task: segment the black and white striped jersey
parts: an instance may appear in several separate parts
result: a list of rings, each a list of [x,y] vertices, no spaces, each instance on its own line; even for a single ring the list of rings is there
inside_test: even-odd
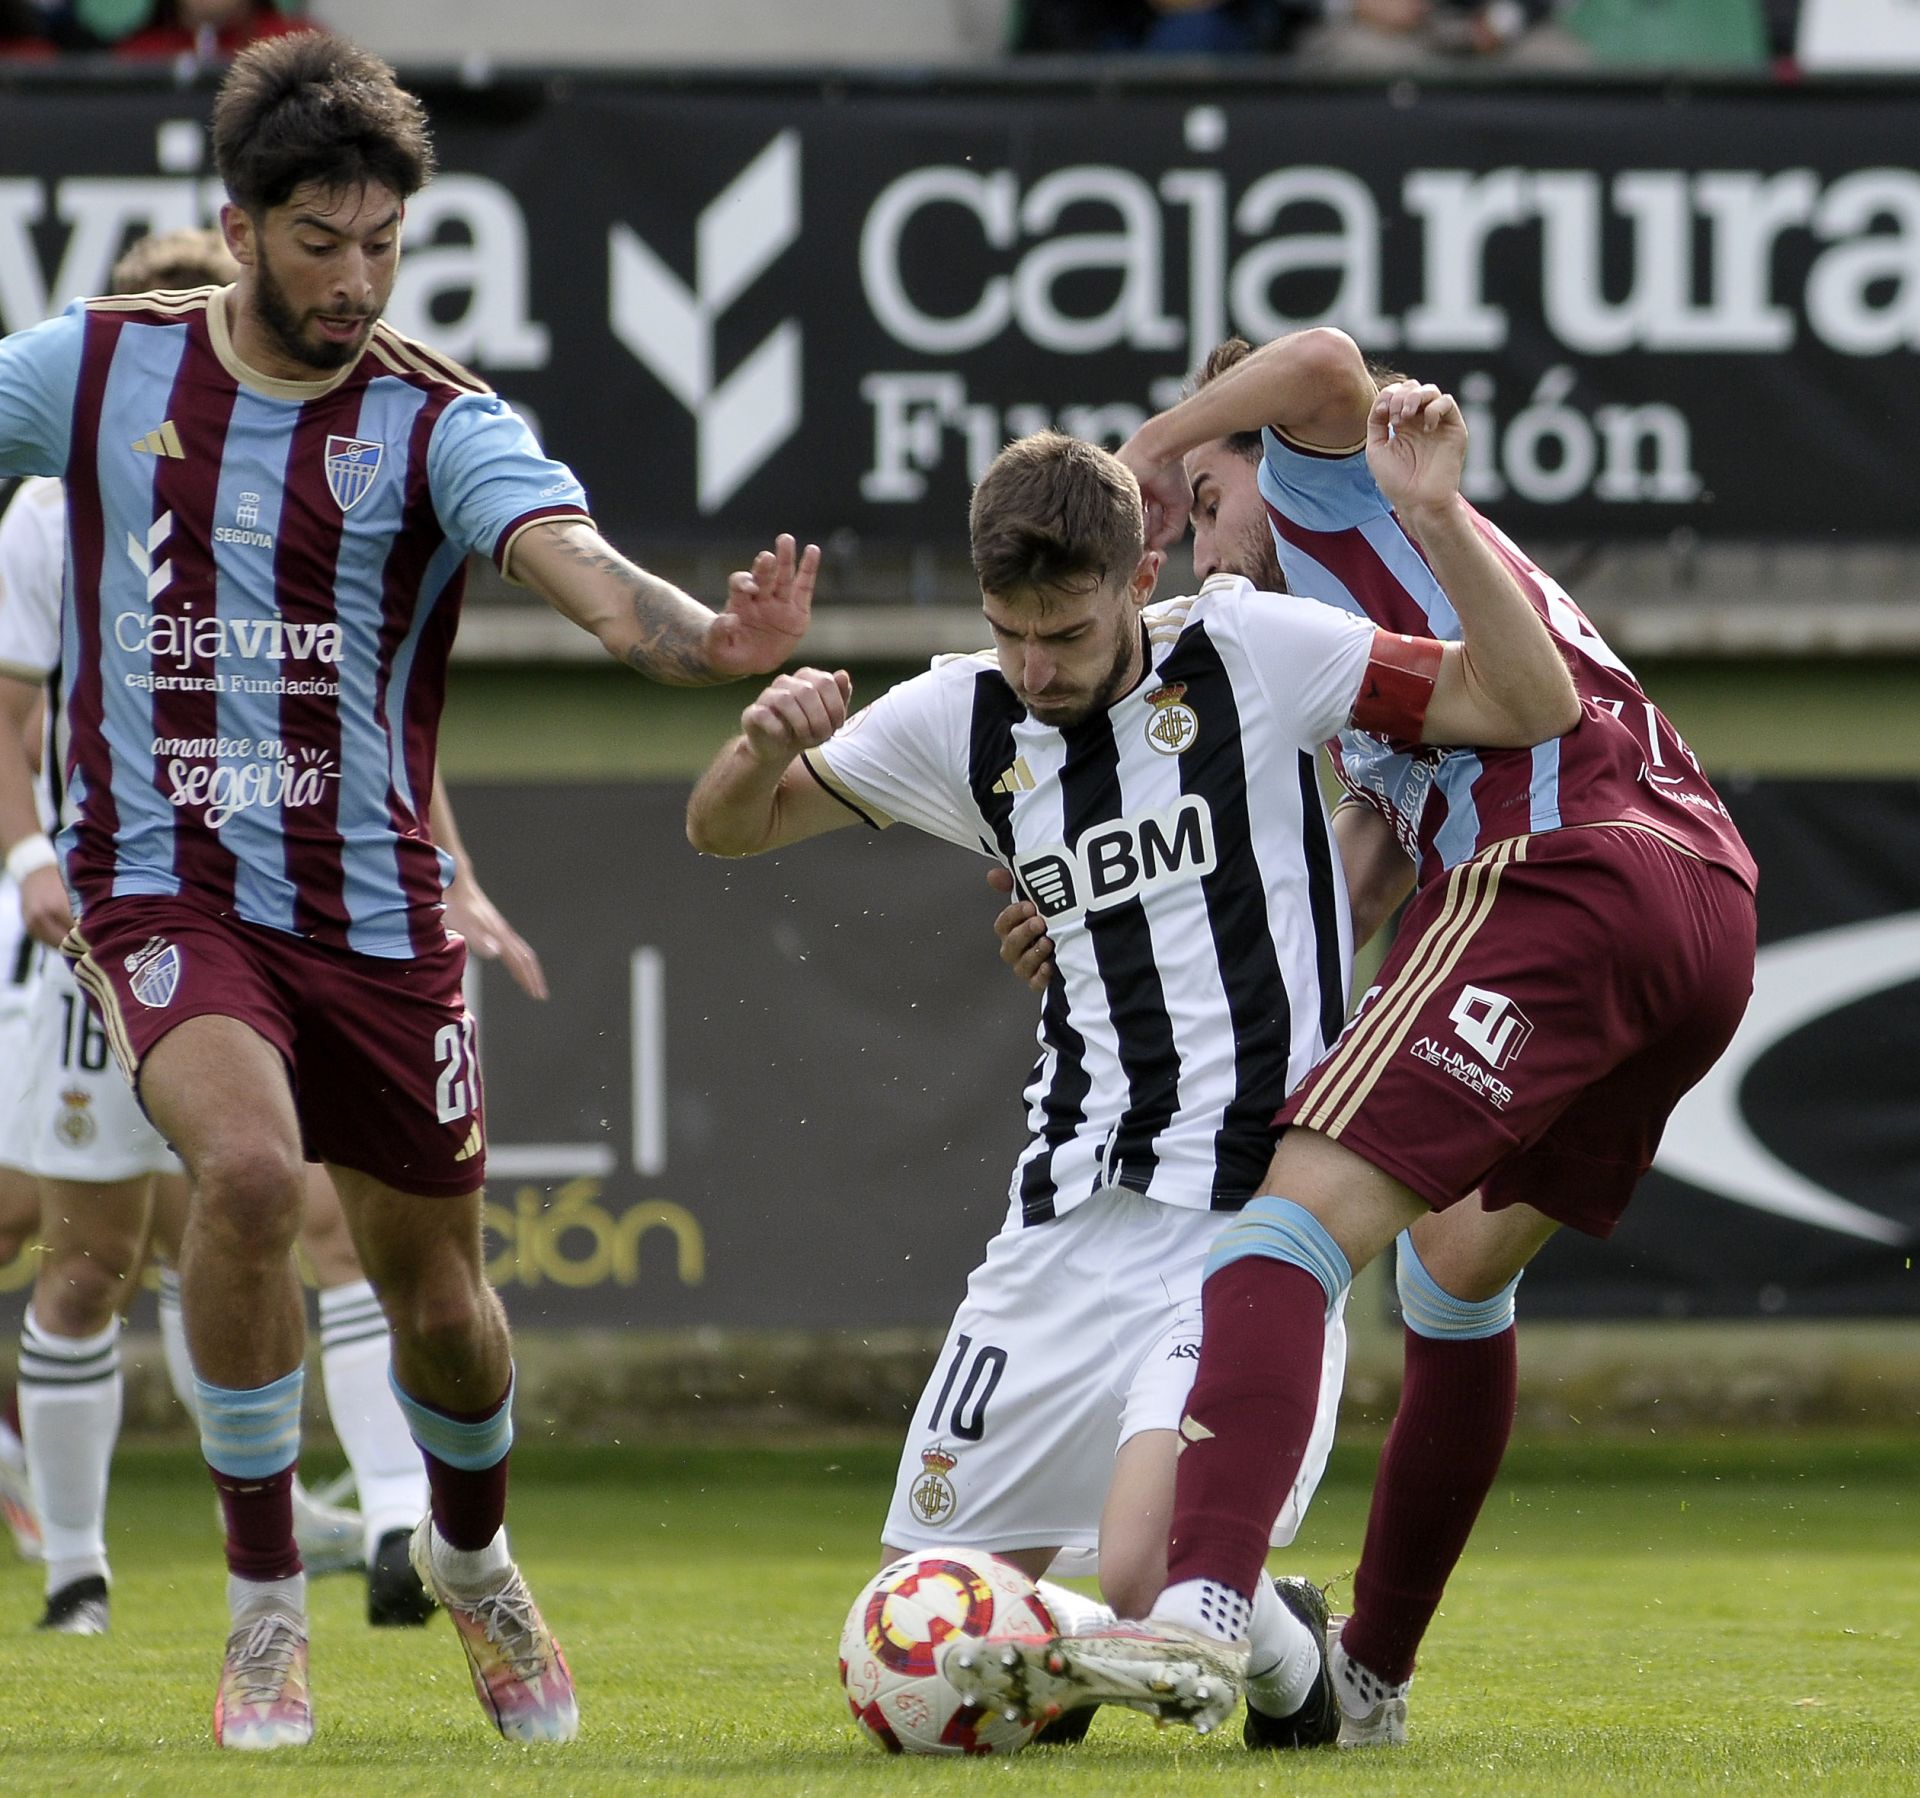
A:
[[[1268,1164],[1273,1111],[1339,1032],[1347,994],[1352,929],[1312,752],[1344,723],[1361,686],[1375,627],[1313,600],[1259,593],[1238,577],[1217,577],[1195,596],[1147,608],[1149,675],[1106,711],[1064,731],[1029,718],[988,653],[943,659],[859,712],[807,762],[824,784],[875,826],[901,821],[1004,862],[1048,921],[1058,969],[1043,998],[1038,1060],[1025,1093],[1032,1136],[1012,1176],[1014,1215],[1041,1223],[1115,1183],[1173,1205],[1236,1209],[1253,1193]]]

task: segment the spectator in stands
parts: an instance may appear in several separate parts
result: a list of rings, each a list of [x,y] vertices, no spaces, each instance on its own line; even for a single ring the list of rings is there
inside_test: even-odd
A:
[[[1293,48],[1303,66],[1318,68],[1409,70],[1495,59],[1516,67],[1584,67],[1594,60],[1591,50],[1560,23],[1568,0],[1283,0],[1301,22]]]
[[[0,0],[0,58],[39,58],[53,55],[55,47],[50,36],[47,17],[33,0]]]
[[[1295,0],[1015,0],[1009,43],[1014,52],[1093,53],[1124,52],[1158,54],[1277,52],[1287,47],[1295,20],[1291,15]]]
[[[229,58],[254,40],[312,28],[305,20],[289,16],[270,0],[154,0],[139,25],[112,45],[115,56],[134,58],[193,57],[203,61]]]

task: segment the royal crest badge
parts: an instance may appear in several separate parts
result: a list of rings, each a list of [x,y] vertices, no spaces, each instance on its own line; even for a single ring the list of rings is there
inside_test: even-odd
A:
[[[55,1125],[56,1134],[73,1149],[80,1149],[92,1142],[97,1134],[97,1126],[91,1111],[91,1094],[84,1089],[76,1087],[63,1090],[60,1094],[62,1112]]]
[[[921,1450],[923,1474],[912,1486],[909,1501],[914,1514],[923,1522],[932,1525],[944,1523],[952,1516],[957,1504],[957,1496],[948,1476],[957,1463],[957,1457],[942,1444],[936,1443]]]
[[[350,511],[363,499],[375,480],[381,466],[384,447],[382,443],[329,434],[326,441],[324,466],[329,491],[344,512]]]
[[[1144,696],[1149,711],[1145,734],[1149,745],[1159,753],[1171,756],[1184,752],[1197,738],[1199,725],[1196,713],[1183,701],[1187,690],[1185,683],[1174,682],[1160,687]]]

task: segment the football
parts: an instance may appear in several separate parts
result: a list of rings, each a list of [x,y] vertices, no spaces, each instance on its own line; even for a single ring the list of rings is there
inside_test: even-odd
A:
[[[938,1672],[938,1654],[953,1637],[995,1634],[1056,1634],[1057,1626],[1034,1583],[1014,1566],[982,1550],[911,1553],[885,1566],[855,1599],[840,1637],[839,1672],[853,1716],[867,1737],[891,1754],[1013,1754],[1030,1743],[1038,1726],[1010,1720],[962,1700]]]

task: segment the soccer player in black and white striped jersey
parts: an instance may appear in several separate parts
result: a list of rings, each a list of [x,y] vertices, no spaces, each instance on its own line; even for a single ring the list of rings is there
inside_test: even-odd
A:
[[[1208,1252],[1265,1170],[1273,1106],[1339,1031],[1351,929],[1312,758],[1315,746],[1352,717],[1415,739],[1531,742],[1552,732],[1572,694],[1550,643],[1498,570],[1470,557],[1459,567],[1463,611],[1492,625],[1448,649],[1228,576],[1166,606],[1147,605],[1159,560],[1145,551],[1138,485],[1105,451],[1045,433],[1004,450],[975,491],[971,540],[994,652],[942,660],[849,719],[847,676],[808,668],[779,678],[754,702],[693,793],[687,831],[698,849],[753,854],[852,824],[906,822],[1002,863],[1048,920],[1059,970],[1045,1001],[1028,1104],[1032,1136],[1012,1175],[1007,1223],[976,1273],[909,1440],[884,1538],[890,1550],[964,1543],[1006,1555],[1037,1577],[1063,1549],[1098,1549],[1105,1594],[1121,1614],[1140,1615],[1161,1578],[1195,1303]],[[1328,1741],[1339,1724],[1324,1671],[1324,1602],[1300,1581],[1278,1595],[1263,1582],[1240,1623],[1255,1645],[1248,1742],[1261,1747]],[[1394,413],[1399,428],[1442,441],[1458,415],[1443,395],[1420,389]],[[1322,1465],[1311,1451],[1280,1510],[1275,1539],[1289,1539]],[[1318,1434],[1330,1435],[1339,1371],[1331,1330],[1320,1367]],[[1147,1685],[1119,1701],[1165,1709]]]

